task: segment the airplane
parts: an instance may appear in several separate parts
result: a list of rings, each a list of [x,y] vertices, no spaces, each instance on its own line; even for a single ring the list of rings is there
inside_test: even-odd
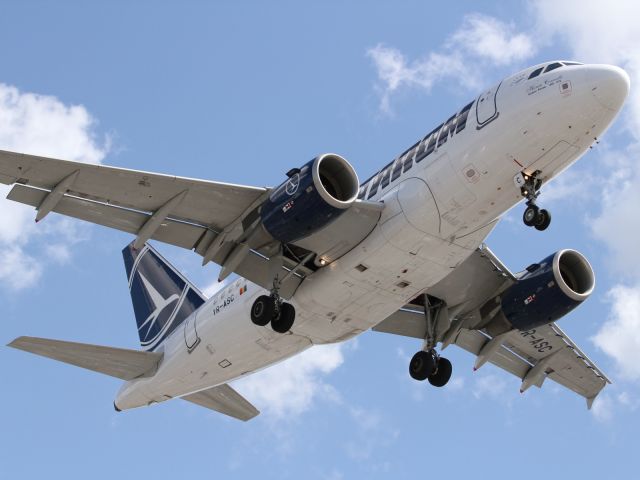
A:
[[[328,152],[286,172],[286,179],[275,188],[246,186],[46,158],[4,151],[0,152],[0,182],[13,186],[7,198],[36,208],[36,222],[54,212],[131,233],[136,237],[122,252],[142,350],[132,350],[31,337],[18,337],[9,346],[125,380],[113,403],[118,412],[179,398],[246,421],[260,412],[228,383],[320,344],[343,342],[369,330],[416,338],[423,344],[408,364],[410,377],[441,388],[452,376],[452,363],[440,354],[452,343],[476,356],[474,370],[489,362],[520,378],[523,392],[550,379],[585,398],[589,408],[609,379],[555,322],[591,296],[596,280],[588,259],[573,249],[561,249],[513,274],[483,242],[506,212],[524,201],[523,224],[543,232],[551,222],[550,212],[538,206],[541,187],[583,156],[608,128],[622,108],[631,84],[625,71],[615,66],[553,60],[520,71],[487,89],[362,183],[350,163],[340,155]],[[238,277],[209,299],[148,244],[151,239],[195,251],[205,264],[220,264],[220,282],[233,273]]]

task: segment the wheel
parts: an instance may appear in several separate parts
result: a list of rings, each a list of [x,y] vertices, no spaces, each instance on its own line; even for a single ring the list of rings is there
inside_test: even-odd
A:
[[[452,365],[450,361],[446,358],[440,357],[437,366],[437,370],[427,378],[430,384],[436,387],[441,387],[445,386],[448,382],[452,374]]]
[[[274,299],[266,295],[262,295],[256,299],[251,309],[251,319],[253,323],[259,326],[266,326],[273,318],[275,311],[275,304]]]
[[[549,212],[545,209],[541,209],[538,214],[536,221],[535,228],[540,231],[546,230],[551,222],[551,216]]]
[[[436,360],[435,355],[431,352],[419,351],[412,358],[409,365],[409,372],[412,378],[416,380],[422,381],[426,379],[434,372],[436,365]]]
[[[523,216],[523,221],[525,225],[530,226],[534,226],[537,222],[539,214],[539,208],[535,205],[529,205],[525,210]]]
[[[292,305],[287,303],[283,303],[280,308],[280,315],[273,318],[271,322],[271,326],[274,331],[278,333],[285,333],[289,331],[294,324],[295,316],[295,309]]]

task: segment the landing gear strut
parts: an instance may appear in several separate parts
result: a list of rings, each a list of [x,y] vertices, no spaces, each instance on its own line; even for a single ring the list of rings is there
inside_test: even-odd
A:
[[[436,321],[438,317],[437,313],[440,308],[447,308],[442,302],[434,304],[431,302],[429,296],[424,294],[426,329],[426,335],[423,349],[415,354],[411,360],[409,366],[409,370],[410,376],[416,380],[423,381],[427,379],[431,385],[438,387],[442,387],[448,383],[452,373],[452,365],[450,361],[444,357],[440,357],[435,349],[436,341]]]
[[[525,211],[523,215],[523,221],[526,226],[531,226],[540,231],[546,230],[551,222],[551,215],[547,210],[539,208],[536,203],[537,199],[540,194],[540,188],[542,184],[542,180],[537,177],[542,173],[538,170],[531,174],[522,173],[516,176],[516,182],[520,187],[522,196],[527,199]]]

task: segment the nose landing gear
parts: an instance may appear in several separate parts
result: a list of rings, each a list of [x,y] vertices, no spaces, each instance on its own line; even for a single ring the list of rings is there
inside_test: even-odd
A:
[[[523,172],[516,175],[514,181],[520,188],[522,196],[527,199],[525,211],[523,215],[523,223],[527,226],[532,226],[537,230],[542,231],[547,229],[551,222],[551,215],[547,210],[539,208],[536,203],[537,199],[540,194],[540,188],[542,184],[542,180],[537,177],[542,173],[538,170],[532,174],[528,174]]]

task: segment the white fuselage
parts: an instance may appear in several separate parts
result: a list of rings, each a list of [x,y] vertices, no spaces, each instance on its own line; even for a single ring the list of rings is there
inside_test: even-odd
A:
[[[578,159],[608,127],[620,109],[627,91],[620,93],[621,72],[615,67],[596,65],[565,66],[528,80],[531,68],[512,76],[484,92],[472,106],[464,130],[452,136],[443,144],[368,199],[385,202],[382,217],[373,231],[350,252],[305,279],[290,302],[296,308],[296,321],[290,333],[278,334],[269,327],[258,327],[250,321],[250,308],[257,296],[267,293],[263,288],[239,278],[210,299],[168,337],[160,347],[164,357],[155,376],[125,383],[115,400],[119,409],[132,408],[181,396],[234,380],[280,361],[316,344],[344,341],[370,329],[446,276],[475,250],[495,226],[500,216],[523,199],[513,178],[521,172],[541,171],[540,177],[548,181]]]

